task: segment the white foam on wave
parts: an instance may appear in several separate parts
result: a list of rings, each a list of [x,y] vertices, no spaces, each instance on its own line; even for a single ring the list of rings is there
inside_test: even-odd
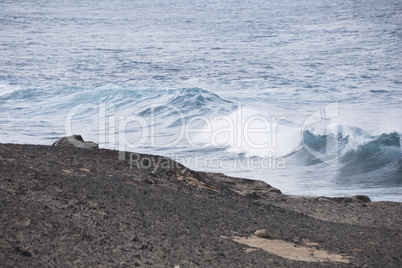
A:
[[[21,89],[21,87],[17,85],[13,85],[2,83],[0,83],[0,97],[10,94]]]
[[[246,154],[246,156],[269,157],[280,157],[285,156],[295,151],[301,144],[301,134],[300,127],[293,125],[283,116],[276,116],[270,115],[268,111],[258,110],[252,108],[239,106],[237,110],[227,115],[222,115],[211,118],[205,119],[204,125],[205,129],[196,134],[192,140],[205,147],[214,148],[225,148],[229,153],[238,154]]]

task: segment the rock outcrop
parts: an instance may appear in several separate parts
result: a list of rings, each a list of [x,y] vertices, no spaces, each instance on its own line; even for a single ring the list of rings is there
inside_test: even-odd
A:
[[[91,141],[84,141],[81,135],[73,135],[71,136],[63,137],[52,144],[52,146],[73,146],[81,148],[99,148],[98,144],[95,143]]]
[[[402,238],[402,203],[388,202],[368,202],[368,197],[343,197],[333,198],[292,196],[281,194],[279,190],[263,182],[231,177],[217,173],[197,172],[165,157],[126,152],[124,161],[121,152],[112,150],[78,149],[72,146],[91,148],[79,135],[72,139],[67,137],[56,142],[55,146],[7,144],[0,144],[0,259],[1,267],[85,267],[89,266],[134,267],[347,267],[401,267],[400,242]]]

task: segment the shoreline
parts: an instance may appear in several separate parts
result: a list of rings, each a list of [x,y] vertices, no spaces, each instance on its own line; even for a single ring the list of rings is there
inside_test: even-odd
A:
[[[7,266],[28,265],[32,267],[62,265],[146,266],[189,267],[207,266],[212,267],[278,266],[339,267],[345,266],[396,267],[401,266],[400,243],[402,236],[402,203],[387,201],[371,202],[366,196],[344,197],[311,197],[284,195],[277,189],[261,181],[230,177],[223,174],[193,171],[168,158],[158,156],[138,154],[144,166],[129,167],[129,153],[124,153],[124,161],[119,160],[119,151],[94,148],[90,149],[60,146],[0,144],[0,184],[2,212],[1,229],[0,261]],[[257,230],[267,230],[264,238],[254,234]]]

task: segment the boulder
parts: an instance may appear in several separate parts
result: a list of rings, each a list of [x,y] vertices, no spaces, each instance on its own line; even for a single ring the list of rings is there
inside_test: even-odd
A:
[[[81,148],[99,148],[98,144],[91,141],[84,141],[81,135],[73,135],[71,136],[63,137],[52,144],[52,146],[73,146]]]
[[[371,199],[366,195],[356,195],[351,198],[353,198],[361,201],[365,203],[370,203],[371,201]]]
[[[271,237],[267,229],[261,229],[263,230],[258,230],[253,234],[256,236],[262,238],[269,238]]]

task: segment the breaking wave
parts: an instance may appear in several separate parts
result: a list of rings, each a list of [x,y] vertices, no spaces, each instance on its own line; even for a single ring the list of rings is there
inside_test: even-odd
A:
[[[155,129],[158,144],[152,148],[149,143],[135,148],[166,154],[158,145],[169,144],[173,141],[180,141],[166,150],[178,152],[196,152],[207,154],[221,153],[242,155],[246,157],[282,157],[303,166],[313,166],[336,163],[336,169],[340,177],[367,176],[385,180],[391,178],[398,184],[402,182],[402,160],[400,135],[398,132],[384,133],[374,136],[357,127],[341,126],[335,132],[325,133],[312,129],[301,130],[300,126],[284,118],[274,118],[269,112],[242,105],[222,97],[210,91],[199,88],[163,89],[138,89],[127,86],[119,86],[110,84],[87,89],[79,87],[38,89],[16,89],[0,96],[0,101],[3,113],[12,113],[12,118],[2,117],[2,136],[12,138],[3,142],[20,142],[27,139],[37,143],[48,144],[56,138],[65,135],[65,119],[74,107],[81,107],[73,114],[72,129],[77,134],[82,134],[87,138],[102,143],[99,137],[100,130],[106,128],[106,135],[118,134],[122,130],[113,125],[118,118],[142,118],[146,125]],[[126,124],[125,134],[132,143],[141,140],[141,135],[150,133],[141,131],[138,119],[136,124]],[[201,131],[191,136],[192,145],[201,145],[191,147],[185,137],[177,139],[186,123],[190,123],[192,129],[209,127],[209,131]],[[246,139],[238,135],[247,126],[258,130]],[[8,135],[10,128],[20,124],[19,136]],[[109,139],[102,147],[113,148],[113,138]],[[200,120],[192,120],[198,116]],[[255,119],[250,123],[249,118]]]
[[[315,134],[309,130],[304,131],[303,136],[304,145],[303,149],[297,152],[297,157],[303,158],[308,166],[322,163],[323,161],[309,153],[306,147],[311,149],[320,154],[329,156],[338,163],[337,169],[340,177],[366,176],[370,173],[368,177],[380,179],[392,178],[397,180],[396,183],[402,183],[402,155],[400,134],[396,132],[388,133],[383,133],[377,136],[370,135],[360,128],[352,127],[340,127],[337,135],[331,134]],[[336,144],[336,151],[334,154],[334,144]],[[324,160],[329,160],[323,157]]]

